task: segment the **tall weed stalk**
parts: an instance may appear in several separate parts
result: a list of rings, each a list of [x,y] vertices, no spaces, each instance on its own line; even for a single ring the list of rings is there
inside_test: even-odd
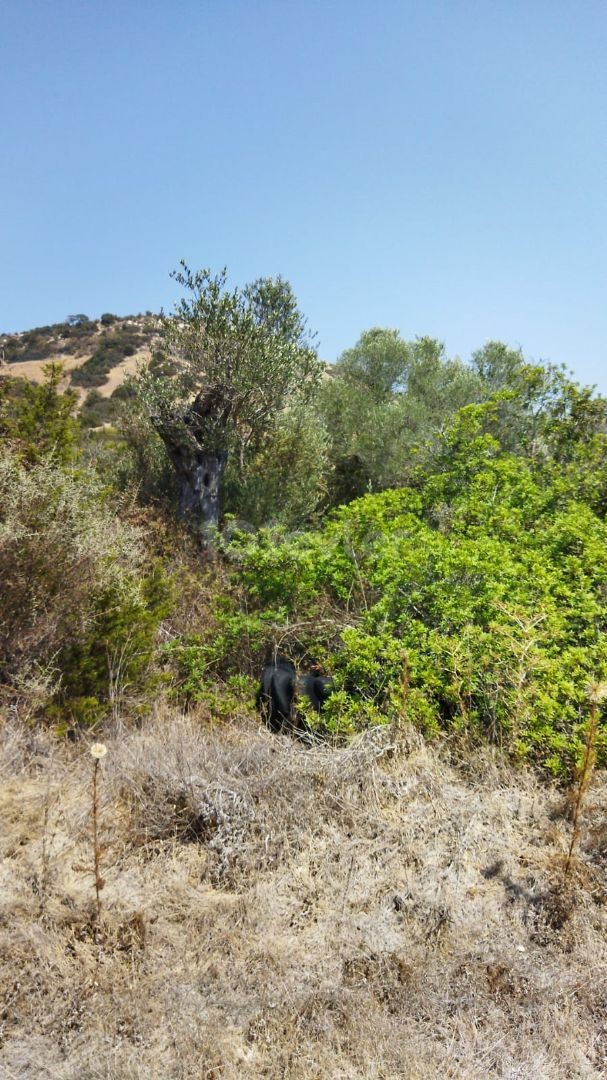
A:
[[[573,803],[571,839],[567,856],[564,867],[564,881],[567,882],[572,864],[574,850],[579,840],[581,821],[581,813],[589,787],[596,762],[596,743],[599,723],[600,705],[607,695],[607,684],[596,683],[589,687],[588,694],[590,705],[590,711],[586,727],[582,758],[577,770],[577,787]]]

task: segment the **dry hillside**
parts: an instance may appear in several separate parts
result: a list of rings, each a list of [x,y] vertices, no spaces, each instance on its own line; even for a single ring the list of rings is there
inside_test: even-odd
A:
[[[250,713],[218,727],[207,714],[174,715],[163,708],[141,731],[116,719],[100,767],[101,921],[95,924],[91,837],[92,758],[84,741],[72,745],[6,717],[0,732],[1,897],[0,992],[0,1076],[56,1080],[225,1078],[427,1080],[435,1078],[553,1080],[607,1076],[607,949],[604,781],[595,780],[585,814],[580,853],[568,892],[562,892],[562,860],[570,835],[562,795],[527,773],[514,773],[488,752],[462,758],[409,732],[371,731],[347,748],[307,747],[260,729]]]
[[[61,363],[65,371],[64,388],[70,387],[77,390],[81,407],[90,393],[109,399],[122,384],[127,374],[134,373],[138,365],[149,360],[159,346],[159,318],[149,313],[145,315],[118,317],[107,314],[99,320],[90,320],[84,316],[73,316],[71,321],[38,328],[18,334],[0,334],[0,374],[23,378],[36,382],[42,382],[44,365],[52,361]]]

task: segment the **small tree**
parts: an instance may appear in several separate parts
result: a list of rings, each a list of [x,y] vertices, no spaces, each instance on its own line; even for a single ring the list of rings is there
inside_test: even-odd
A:
[[[409,343],[403,340],[397,330],[375,327],[362,333],[357,343],[351,348],[343,352],[336,363],[335,372],[343,380],[361,390],[367,399],[375,403],[382,403],[390,399],[393,393],[406,386],[412,359],[412,351]]]
[[[324,383],[320,397],[320,410],[331,439],[330,457],[334,466],[330,482],[330,502],[346,502],[369,491],[401,486],[408,481],[413,467],[412,449],[433,436],[460,407],[480,397],[482,393],[481,379],[461,360],[445,358],[443,344],[425,336],[408,342],[402,339],[398,330],[376,328],[363,332],[355,345],[343,353],[334,366],[332,379]]]
[[[177,307],[174,315],[163,320],[165,350],[175,369],[170,377],[149,368],[138,378],[139,390],[147,406],[151,422],[162,439],[176,474],[180,515],[189,518],[206,542],[210,528],[218,525],[220,496],[224,471],[230,454],[234,454],[238,470],[244,473],[249,455],[260,453],[282,411],[306,401],[319,383],[322,367],[291,288],[284,279],[259,279],[242,290],[226,288],[227,270],[214,276],[207,269],[194,273],[182,262],[182,269],[171,276],[188,291]]]
[[[60,363],[51,362],[43,366],[44,381],[40,384],[34,384],[22,379],[4,378],[0,380],[0,437],[9,441],[17,451],[21,459],[28,465],[51,459],[57,464],[66,464],[74,455],[78,426],[73,414],[77,403],[77,393],[72,390],[60,391],[65,369]]]

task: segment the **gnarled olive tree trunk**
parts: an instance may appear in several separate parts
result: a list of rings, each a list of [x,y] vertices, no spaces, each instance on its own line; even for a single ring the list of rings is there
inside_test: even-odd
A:
[[[228,456],[227,451],[212,451],[194,450],[190,445],[170,445],[165,438],[165,446],[175,469],[178,488],[178,510],[180,517],[190,520],[195,527],[200,527],[203,532],[218,526],[219,518],[221,484]]]
[[[219,521],[221,487],[229,450],[220,447],[226,437],[230,406],[221,392],[214,390],[205,392],[201,391],[190,408],[183,412],[166,416],[152,416],[152,421],[165,446],[175,471],[178,489],[178,512],[197,531],[204,546],[208,546]]]

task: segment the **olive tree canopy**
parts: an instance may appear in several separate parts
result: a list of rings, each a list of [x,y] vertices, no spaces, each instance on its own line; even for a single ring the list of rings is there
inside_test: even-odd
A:
[[[261,278],[242,289],[228,289],[226,269],[214,276],[209,269],[193,272],[182,261],[180,270],[171,275],[186,290],[173,315],[163,320],[164,353],[169,362],[168,373],[159,373],[150,368],[139,377],[139,386],[153,424],[164,443],[177,477],[180,514],[188,517],[204,538],[218,522],[222,479],[229,454],[233,454],[242,469],[249,455],[260,451],[278,416],[286,409],[303,405],[318,385],[323,368],[289,282],[281,278]]]

